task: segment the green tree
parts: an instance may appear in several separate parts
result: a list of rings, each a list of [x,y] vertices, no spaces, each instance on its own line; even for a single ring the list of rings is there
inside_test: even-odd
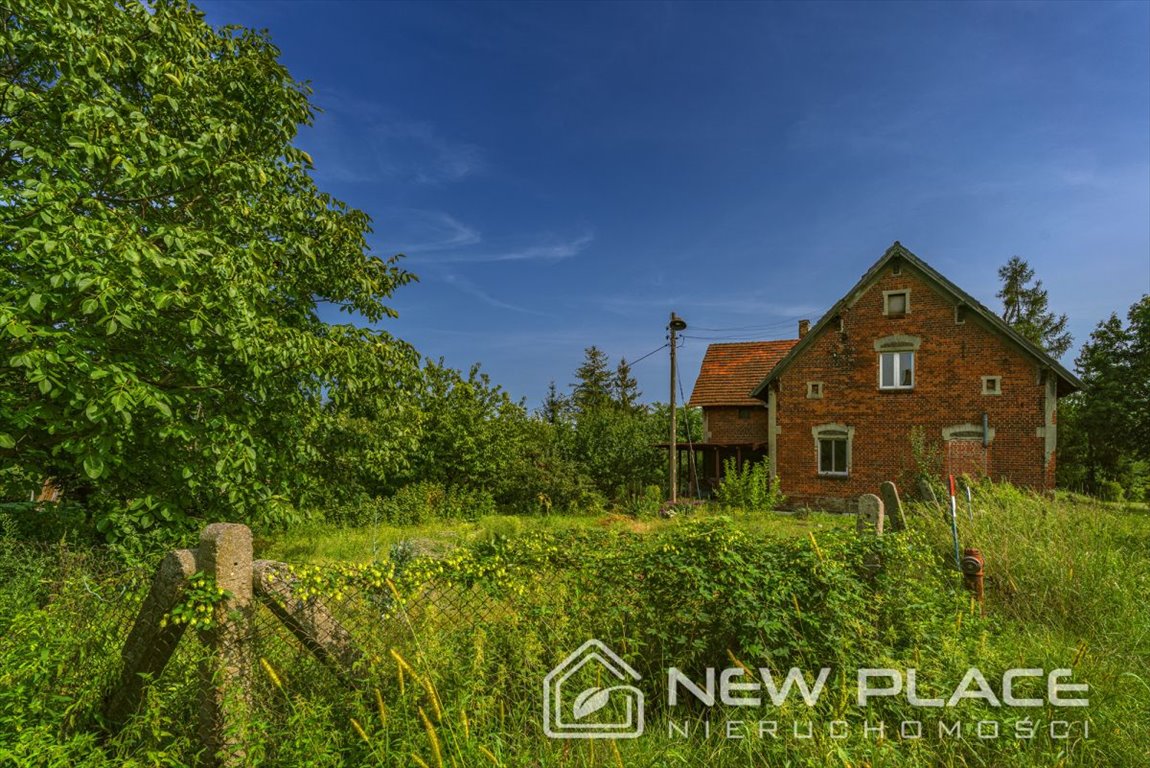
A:
[[[1116,482],[1140,497],[1150,471],[1150,443],[1145,432],[1150,425],[1150,296],[1144,296],[1129,309],[1126,326],[1116,313],[1098,325],[1082,348],[1075,364],[1084,387],[1067,410],[1068,419],[1060,425],[1060,439],[1068,449],[1061,455],[1073,462],[1076,457],[1084,463],[1084,479],[1087,490],[1098,492],[1104,482]],[[1069,466],[1064,473],[1069,476],[1073,471]]]
[[[612,389],[612,380],[607,355],[595,345],[585,349],[584,361],[575,372],[576,381],[573,385],[572,402],[576,412],[585,413],[606,406],[611,402]]]
[[[476,365],[472,366],[465,378],[460,372],[448,367],[441,361],[424,364],[421,390],[417,393],[419,442],[412,460],[409,481],[433,481],[448,486],[469,486],[483,488],[498,496],[505,490],[500,485],[506,462],[519,449],[528,417],[524,408],[515,402]]]
[[[1057,406],[1057,449],[1056,482],[1058,487],[1083,492],[1088,489],[1088,455],[1087,437],[1082,424],[1083,394],[1079,392],[1059,399]]]
[[[334,481],[308,471],[324,464],[319,454],[333,417],[367,397],[382,411],[394,410],[416,366],[413,351],[381,331],[324,323],[317,312],[321,304],[335,305],[376,323],[394,314],[384,300],[412,277],[395,262],[370,256],[365,240],[369,218],[315,188],[309,156],[292,146],[298,126],[312,122],[308,91],[278,62],[278,51],[263,34],[241,28],[212,29],[196,9],[179,1],[47,0],[9,4],[0,11],[0,251],[4,269],[0,296],[0,462],[8,480],[50,477],[87,502],[111,535],[188,518],[270,521]],[[395,432],[374,435],[376,451],[402,440],[403,420],[391,419]]]
[[[1003,301],[1002,318],[1023,336],[1044,349],[1053,357],[1060,358],[1072,345],[1072,337],[1066,329],[1068,320],[1065,314],[1057,316],[1048,310],[1048,292],[1043,288],[1041,280],[1034,280],[1035,273],[1026,261],[1015,255],[998,272],[1002,287],[996,296]]]
[[[604,407],[579,413],[569,444],[570,458],[576,461],[600,493],[606,498],[618,500],[634,496],[642,492],[643,486],[660,482],[665,453],[654,447],[661,437],[660,424],[646,410],[626,411],[612,407]]]
[[[548,391],[538,414],[544,421],[550,424],[558,424],[566,420],[570,413],[572,407],[570,398],[558,391],[553,379],[549,384]]]
[[[625,358],[621,358],[616,368],[611,384],[611,392],[613,401],[621,408],[627,411],[636,411],[641,407],[639,402],[641,395],[637,380],[633,377],[631,367],[627,362]]]
[[[1129,343],[1127,356],[1128,380],[1129,424],[1131,445],[1142,461],[1150,462],[1150,295],[1145,295],[1131,307],[1128,313],[1128,333]]]

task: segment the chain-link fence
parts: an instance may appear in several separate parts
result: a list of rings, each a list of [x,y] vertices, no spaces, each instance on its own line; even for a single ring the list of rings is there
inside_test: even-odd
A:
[[[241,682],[248,755],[272,761],[289,759],[279,735],[297,737],[302,714],[329,739],[362,746],[384,730],[393,742],[425,733],[420,714],[466,721],[469,728],[501,728],[539,718],[540,683],[556,654],[584,637],[575,631],[578,598],[593,588],[561,569],[518,566],[511,572],[466,575],[432,567],[425,576],[391,560],[367,564],[295,565],[257,561],[255,598],[242,618],[229,616],[230,632],[220,634],[215,627],[182,632],[170,658],[144,683],[136,716],[123,723],[107,721],[108,701],[131,676],[124,678],[126,641],[139,634],[137,624],[170,625],[171,613],[149,612],[148,592],[155,585],[157,566],[127,566],[105,551],[20,545],[2,557],[6,587],[0,654],[10,658],[34,656],[43,662],[8,676],[19,684],[25,710],[43,710],[64,734],[91,730],[106,739],[157,741],[193,757],[203,747],[201,702],[208,660],[222,650],[245,664],[228,683]]]

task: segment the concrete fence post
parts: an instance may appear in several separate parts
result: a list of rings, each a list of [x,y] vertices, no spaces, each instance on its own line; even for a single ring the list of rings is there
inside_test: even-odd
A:
[[[256,596],[305,648],[347,682],[351,682],[354,669],[363,657],[352,636],[322,602],[301,599],[294,594],[296,579],[285,564],[271,561],[260,560],[254,563],[254,587]]]
[[[157,678],[165,667],[185,631],[185,624],[163,622],[164,617],[171,611],[187,580],[198,568],[196,551],[178,550],[169,553],[160,564],[153,578],[150,589],[138,612],[121,654],[123,665],[119,681],[104,700],[103,713],[105,727],[112,732],[119,730],[140,706],[146,681]]]
[[[200,712],[200,730],[207,764],[220,767],[245,764],[246,729],[251,702],[250,686],[253,663],[248,642],[251,628],[253,584],[253,543],[251,530],[242,524],[216,523],[206,527],[201,534],[198,558],[199,568],[229,595],[215,606],[212,627],[207,633],[209,652],[202,669],[203,679]]]
[[[246,765],[249,761],[246,749],[253,698],[252,679],[257,661],[251,644],[255,606],[257,597],[306,649],[340,676],[345,683],[354,686],[354,671],[364,656],[351,635],[321,601],[300,600],[293,591],[297,580],[286,564],[268,561],[253,562],[253,543],[251,530],[242,524],[216,523],[203,529],[198,550],[171,551],[160,564],[122,650],[123,667],[116,687],[107,694],[102,706],[103,725],[110,734],[120,730],[141,704],[146,683],[160,676],[186,630],[187,623],[167,620],[193,574],[203,571],[226,596],[214,605],[211,626],[200,634],[207,647],[201,670],[201,693],[198,729],[203,750],[201,763],[214,768]]]

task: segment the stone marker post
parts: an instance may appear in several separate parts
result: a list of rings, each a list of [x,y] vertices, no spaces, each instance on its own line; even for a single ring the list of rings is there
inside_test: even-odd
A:
[[[920,477],[918,481],[918,486],[919,494],[924,502],[925,500],[933,505],[938,505],[938,500],[933,487],[930,482],[924,478]]]
[[[896,532],[906,530],[907,526],[903,509],[896,485],[891,481],[885,481],[880,488],[880,492],[884,507],[884,512],[889,523],[889,527],[892,532]]]
[[[860,534],[873,534],[882,535],[884,527],[884,508],[883,501],[877,496],[873,494],[866,494],[859,497],[858,504],[858,513],[856,523],[856,531]]]
[[[213,627],[206,633],[210,651],[202,670],[204,677],[200,711],[200,728],[207,764],[212,765],[240,765],[246,762],[244,748],[250,703],[249,677],[253,667],[246,640],[251,626],[253,586],[253,543],[250,528],[241,524],[217,523],[205,528],[201,534],[198,561],[199,568],[215,580],[216,585],[228,592],[228,597],[214,607]]]

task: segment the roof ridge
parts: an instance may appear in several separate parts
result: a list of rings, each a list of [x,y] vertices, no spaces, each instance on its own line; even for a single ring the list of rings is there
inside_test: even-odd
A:
[[[780,375],[812,341],[853,296],[874,280],[884,266],[894,258],[903,258],[932,282],[944,291],[949,293],[960,303],[969,307],[1000,333],[1051,369],[1074,389],[1081,389],[1082,383],[1058,361],[1032,342],[1022,336],[994,312],[970,295],[896,240],[847,292],[812,326],[804,338],[792,348],[751,392],[751,396],[759,399],[771,380]]]
[[[707,348],[719,346],[731,346],[757,344],[779,343],[792,342],[796,342],[799,340],[792,337],[788,339],[771,339],[757,340],[726,342],[713,342],[709,344]]]

